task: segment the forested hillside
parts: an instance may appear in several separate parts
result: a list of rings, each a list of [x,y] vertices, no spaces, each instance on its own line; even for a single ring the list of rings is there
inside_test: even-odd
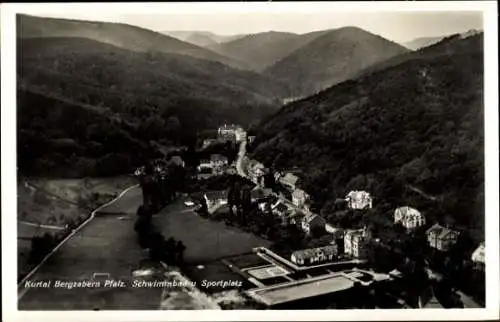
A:
[[[240,61],[223,56],[209,50],[154,31],[126,24],[78,20],[47,18],[24,15],[17,15],[17,38],[39,38],[68,37],[85,38],[113,45],[125,49],[138,52],[159,52],[186,55],[207,60],[220,62],[232,67],[239,68],[245,68],[245,64]]]
[[[208,48],[222,55],[233,58],[235,57],[247,63],[252,70],[260,72],[273,63],[290,53],[297,48],[293,45],[300,36],[294,33],[269,31],[261,33],[253,34],[225,43],[211,45]]]
[[[201,46],[202,44],[197,43],[192,41],[198,39],[208,38],[212,40],[216,43],[222,43],[231,41],[245,36],[244,34],[230,35],[222,35],[216,34],[212,32],[206,31],[195,31],[197,30],[189,31],[184,30],[180,31],[175,31],[177,30],[172,31],[164,30],[166,31],[161,31],[161,33],[178,39],[184,41],[193,43]]]
[[[256,158],[277,169],[297,166],[303,170],[302,186],[311,194],[322,214],[332,221],[337,222],[334,199],[343,197],[351,189],[368,190],[374,197],[374,209],[367,220],[372,223],[382,217],[390,221],[395,207],[405,205],[414,206],[423,212],[430,222],[437,221],[470,231],[476,240],[484,239],[484,190],[483,79],[483,39],[481,35],[435,45],[415,55],[409,55],[383,69],[366,74],[362,77],[341,83],[314,96],[289,104],[263,122],[255,131],[257,135],[254,153]]]
[[[180,55],[157,53],[139,53],[82,38],[31,38],[18,40],[19,139],[21,143],[19,160],[22,170],[31,173],[56,175],[59,166],[64,174],[77,176],[80,171],[63,169],[63,164],[73,165],[83,157],[82,173],[89,174],[92,162],[97,162],[108,153],[116,153],[113,160],[135,159],[135,149],[146,149],[149,141],[161,141],[167,145],[185,144],[192,141],[198,131],[215,127],[224,122],[238,122],[244,124],[270,113],[277,107],[283,91],[280,85],[252,72],[239,71],[218,63]],[[116,162],[120,166],[108,168],[113,172],[128,169],[138,160]],[[101,175],[107,174],[101,165],[93,169]],[[88,132],[96,131],[101,133],[94,137]],[[65,153],[58,149],[63,144]]]
[[[317,34],[311,33],[317,36],[299,48],[275,63],[263,72],[274,79],[283,81],[291,86],[291,96],[300,96],[309,95],[355,76],[359,71],[377,63],[409,51],[400,45],[356,27],[344,27]]]
[[[213,45],[206,47],[225,56],[242,61],[254,71],[261,72],[284,58],[316,38],[330,31],[331,30],[322,30],[303,34],[297,34],[285,32],[265,32],[249,35],[230,41]]]

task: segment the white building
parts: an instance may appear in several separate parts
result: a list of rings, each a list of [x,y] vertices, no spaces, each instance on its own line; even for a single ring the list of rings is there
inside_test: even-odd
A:
[[[483,241],[478,247],[472,254],[471,259],[474,263],[482,265],[486,264],[485,263],[485,244]]]
[[[295,189],[292,193],[292,201],[295,206],[300,207],[304,206],[310,199],[310,197],[304,190],[300,189]]]
[[[371,196],[368,192],[364,191],[350,191],[347,195],[345,199],[346,203],[347,201],[348,208],[353,209],[368,209],[372,208],[372,198]]]
[[[400,207],[395,210],[394,215],[394,223],[401,223],[402,226],[409,230],[425,225],[425,217],[417,210],[407,206],[403,206],[405,207]]]
[[[226,190],[221,190],[223,191],[215,191],[207,192],[204,194],[204,198],[206,201],[208,209],[209,208],[219,205],[221,206],[227,204],[228,200],[227,201],[228,195]]]
[[[366,229],[361,229],[357,230],[346,230],[344,237],[344,250],[345,254],[351,257],[356,258],[361,258],[366,256],[366,248],[367,238]]]
[[[287,188],[292,191],[296,189],[296,186],[299,180],[299,178],[295,175],[291,173],[287,173],[283,176],[280,176],[278,180],[279,180],[279,184],[280,183]]]
[[[336,244],[331,244],[333,245],[321,247],[309,249],[295,251],[291,256],[291,261],[298,265],[306,265],[317,264],[333,260],[338,254],[338,248]]]
[[[213,167],[211,162],[208,160],[203,160],[205,159],[201,160],[200,159],[200,163],[197,168],[198,172],[205,173],[211,172],[213,171]]]
[[[218,128],[218,138],[224,140],[228,140],[237,141],[237,135],[241,138],[243,134],[244,130],[238,125],[233,124],[227,125],[226,124]],[[244,135],[246,136],[246,132]]]

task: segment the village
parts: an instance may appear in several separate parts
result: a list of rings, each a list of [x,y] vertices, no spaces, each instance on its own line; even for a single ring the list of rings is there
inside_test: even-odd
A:
[[[240,126],[232,124],[220,126],[215,137],[203,140],[200,151],[205,151],[215,145],[228,143],[237,148],[233,157],[220,153],[211,153],[197,162],[196,173],[191,175],[197,182],[205,182],[219,178],[238,177],[238,184],[226,182],[215,188],[192,194],[184,202],[185,207],[194,209],[199,215],[212,220],[223,220],[229,224],[276,241],[278,248],[256,247],[252,249],[254,261],[251,265],[238,266],[229,259],[224,260],[230,270],[243,277],[250,285],[243,293],[257,302],[269,307],[296,305],[309,299],[338,293],[347,298],[346,292],[365,287],[373,297],[389,299],[394,306],[419,308],[440,307],[475,307],[476,303],[459,290],[452,288],[454,300],[438,301],[435,293],[441,293],[436,287],[427,287],[414,299],[405,296],[406,291],[393,293],[394,283],[406,284],[409,275],[416,274],[416,269],[406,271],[408,259],[402,269],[395,268],[382,273],[372,267],[372,258],[378,256],[377,261],[390,261],[372,253],[374,247],[389,248],[387,241],[373,234],[365,223],[360,227],[342,228],[332,225],[320,215],[311,210],[312,198],[301,186],[301,178],[295,171],[270,169],[258,161],[248,157],[246,148],[254,142],[256,136],[251,136]],[[395,208],[391,215],[394,230],[401,230],[406,238],[417,238],[417,230],[425,239],[426,247],[438,255],[447,253],[459,241],[460,231],[426,220],[425,214],[416,209],[415,205],[404,205]],[[352,212],[365,212],[376,207],[373,196],[367,191],[353,190],[340,197],[334,196],[339,209]],[[181,169],[185,167],[184,161],[178,156],[172,156],[169,161],[157,161],[153,171],[163,177],[165,165],[174,164]],[[475,269],[484,272],[484,241],[469,257]],[[299,239],[308,240],[305,244],[280,241],[272,230],[280,226]],[[430,280],[439,282],[447,278],[429,266],[428,260],[424,259],[421,268]],[[252,229],[252,220],[265,222],[265,234],[258,228]],[[144,174],[144,168],[139,168],[135,174],[140,177]]]

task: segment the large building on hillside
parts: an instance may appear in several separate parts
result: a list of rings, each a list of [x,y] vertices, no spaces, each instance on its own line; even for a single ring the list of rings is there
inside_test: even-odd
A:
[[[405,207],[400,207],[395,210],[394,215],[394,224],[401,223],[402,226],[408,230],[414,229],[425,225],[425,217],[417,210],[407,206],[403,206]]]
[[[246,132],[242,127],[238,125],[232,124],[228,125],[226,124],[218,128],[218,138],[222,140],[227,140],[235,142],[238,142],[246,140]]]
[[[365,191],[350,191],[347,195],[345,199],[346,202],[349,209],[368,209],[372,208],[372,199],[371,194]]]
[[[450,249],[457,241],[459,236],[459,232],[453,230],[442,226],[438,224],[436,224],[429,228],[426,233],[428,242],[431,247],[441,251],[446,251]]]

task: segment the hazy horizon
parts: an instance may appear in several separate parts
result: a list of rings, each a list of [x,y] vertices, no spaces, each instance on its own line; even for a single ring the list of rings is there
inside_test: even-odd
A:
[[[62,13],[58,14],[40,13],[25,13],[41,17],[124,23],[152,30],[157,32],[192,31],[210,32],[218,35],[225,36],[253,34],[270,31],[302,34],[320,30],[333,29],[349,26],[355,26],[393,41],[403,43],[424,37],[439,37],[467,31],[471,29],[483,29],[482,12],[462,12],[458,11],[436,12],[357,12],[352,14],[323,12],[317,13],[223,13],[151,14],[140,14],[118,15],[99,12],[91,13]]]

